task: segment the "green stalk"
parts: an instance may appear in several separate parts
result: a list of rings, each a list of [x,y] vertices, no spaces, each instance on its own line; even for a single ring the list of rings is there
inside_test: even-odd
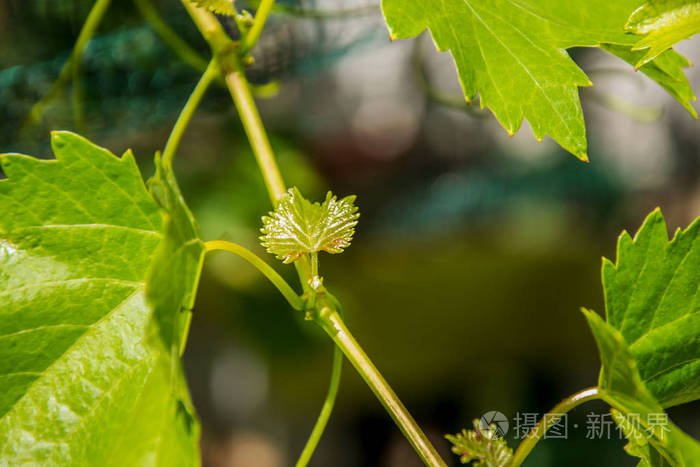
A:
[[[243,124],[244,129],[252,147],[259,166],[263,174],[264,180],[273,205],[276,206],[278,201],[286,192],[285,185],[277,164],[268,138],[263,126],[247,80],[241,71],[236,71],[226,74],[225,79]]]
[[[317,252],[313,252],[310,256],[311,262],[311,273],[312,277],[314,277],[318,276],[319,272],[319,267],[318,254]]]
[[[528,434],[515,451],[514,455],[509,467],[519,467],[540,439],[542,439],[547,430],[553,426],[560,420],[562,415],[567,413],[584,402],[597,399],[601,397],[598,387],[593,387],[581,391],[569,396],[551,409]]]
[[[46,95],[32,107],[26,120],[24,126],[40,121],[44,109],[47,104],[56,97],[73,74],[73,68],[82,55],[85,47],[93,36],[103,17],[110,3],[110,0],[97,0],[93,6],[86,19],[79,34],[69,58],[64,65],[58,77]]]
[[[316,316],[316,321],[333,340],[360,374],[411,444],[426,466],[446,466],[445,462],[441,459],[437,452],[405,407],[366,354],[355,340],[337,311],[324,307]]]
[[[207,252],[220,250],[232,253],[242,258],[258,269],[280,292],[293,308],[297,310],[302,310],[304,306],[304,302],[287,282],[269,265],[255,254],[240,245],[226,241],[207,241],[205,247]]]
[[[274,0],[262,0],[258,6],[254,19],[253,24],[246,34],[242,49],[245,52],[250,51],[258,41],[270,12],[274,4]]]
[[[333,409],[337,394],[341,377],[343,355],[339,347],[334,344],[333,364],[329,388],[320,413],[307,442],[296,464],[296,467],[305,467],[310,460],[315,450],[326,427]]]
[[[180,113],[176,122],[167,141],[163,152],[162,159],[165,166],[171,167],[173,159],[180,141],[197,107],[210,84],[218,75],[218,67],[216,61],[212,59],[201,77]]]

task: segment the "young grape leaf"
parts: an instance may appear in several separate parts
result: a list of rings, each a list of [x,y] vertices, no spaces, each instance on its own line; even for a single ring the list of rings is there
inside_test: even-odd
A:
[[[453,435],[446,435],[445,438],[453,444],[452,450],[455,454],[460,456],[460,462],[464,464],[474,461],[473,467],[503,467],[508,465],[512,458],[513,454],[512,450],[503,438],[499,436],[496,427],[492,425],[490,430],[484,430],[480,425],[479,419],[473,421],[474,430],[464,430],[460,433]]]
[[[622,334],[593,311],[583,310],[598,347],[601,360],[601,370],[599,378],[599,388],[603,399],[613,407],[637,423],[654,452],[659,454],[668,463],[675,466],[700,466],[700,444],[682,431],[668,419],[662,407],[643,382],[638,370],[637,365]],[[663,463],[653,463],[650,465],[663,465]]]
[[[192,465],[198,463],[198,428],[178,358],[174,360],[172,348],[155,332],[154,311],[146,295],[148,276],[161,276],[164,272],[151,272],[155,253],[168,234],[158,207],[148,193],[130,151],[120,158],[80,137],[66,132],[52,133],[52,147],[57,160],[41,160],[21,155],[1,155],[0,162],[8,179],[0,181],[0,387],[0,464],[73,465]]]
[[[190,0],[194,3],[199,7],[204,8],[216,14],[224,15],[229,16],[236,16],[237,13],[235,9],[233,0]]]
[[[526,2],[519,0],[432,0],[422,1],[382,0],[382,9],[392,39],[410,38],[429,28],[439,51],[450,50],[455,61],[461,85],[467,100],[473,100],[479,92],[481,106],[490,108],[509,134],[515,134],[526,117],[538,141],[548,134],[563,147],[583,160],[587,160],[585,129],[577,88],[592,84],[564,50],[574,47],[599,47],[605,45],[616,45],[631,48],[639,37],[624,33],[623,27],[631,12],[640,5],[640,0],[591,0],[584,2],[567,2],[544,0]],[[674,97],[692,95],[686,80],[670,81],[666,75],[648,74],[653,79],[663,78],[662,84],[675,90]],[[674,65],[673,75],[680,73],[680,61],[666,61],[665,66]],[[687,99],[682,102],[688,108]]]
[[[355,196],[348,196],[338,201],[329,191],[323,204],[309,202],[303,197],[297,188],[292,188],[279,202],[276,209],[262,218],[263,224],[261,231],[264,235],[259,238],[269,253],[274,254],[285,263],[292,263],[304,254],[325,251],[329,253],[340,253],[350,245],[359,217],[358,209],[354,204]]]
[[[603,260],[602,277],[605,295],[607,322],[621,333],[628,344],[632,358],[636,360],[640,375],[656,399],[665,407],[700,399],[700,220],[696,220],[684,231],[677,230],[672,241],[668,241],[667,227],[661,212],[657,209],[649,215],[633,239],[624,231],[618,240],[616,265],[607,259]]]
[[[638,67],[652,60],[660,54],[682,40],[687,39],[700,32],[700,1],[694,0],[649,0],[631,14],[626,25],[625,29],[636,34],[645,36],[634,44],[633,50],[646,50],[643,56],[637,61],[636,66]]]

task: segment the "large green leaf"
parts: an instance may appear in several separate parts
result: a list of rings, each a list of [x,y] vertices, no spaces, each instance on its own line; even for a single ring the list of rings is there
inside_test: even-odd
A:
[[[163,339],[146,294],[148,278],[166,274],[153,265],[154,254],[169,236],[157,205],[146,190],[132,155],[128,152],[120,158],[72,133],[53,133],[52,144],[56,160],[44,161],[21,155],[2,155],[0,161],[8,179],[0,181],[0,396],[0,464],[79,465],[190,465],[198,463],[197,447],[198,429],[178,359],[174,358],[173,345]],[[179,314],[179,307],[169,312]]]
[[[451,50],[466,99],[473,100],[479,92],[481,106],[490,108],[496,117],[511,135],[518,130],[524,117],[528,120],[537,139],[542,139],[546,133],[566,149],[582,159],[587,160],[585,129],[577,88],[592,84],[564,50],[576,46],[597,47],[604,45],[631,47],[639,37],[624,32],[623,28],[629,16],[640,4],[640,0],[591,0],[583,2],[552,0],[422,0],[382,0],[382,8],[392,38],[410,38],[429,28],[439,51]],[[666,73],[646,73],[653,79],[657,80],[689,109],[688,96],[693,96],[686,79],[676,80],[683,62],[667,59],[662,68]]]
[[[648,62],[677,43],[700,32],[700,1],[694,0],[650,0],[632,13],[625,27],[629,31],[645,36],[635,43],[634,50],[645,50],[644,55],[637,61],[637,67]]]
[[[630,441],[626,448],[629,453],[642,458],[640,465],[659,466],[700,466],[700,444],[671,423],[653,425],[652,421],[666,416],[662,408],[700,398],[700,245],[699,235],[700,219],[683,231],[678,230],[670,243],[664,218],[658,209],[649,215],[633,239],[625,232],[619,237],[616,264],[604,258],[602,274],[606,306],[606,321],[594,312],[583,310],[597,344],[601,359],[599,386],[603,398],[621,413],[613,416]],[[636,417],[636,425],[623,419],[631,416]]]
[[[696,221],[684,231],[677,231],[672,241],[668,241],[667,226],[659,209],[649,215],[633,240],[625,231],[619,238],[617,250],[617,264],[604,259],[602,275],[605,294],[607,322],[620,332],[629,346],[629,351],[637,363],[640,375],[656,399],[665,407],[700,399],[700,219]]]

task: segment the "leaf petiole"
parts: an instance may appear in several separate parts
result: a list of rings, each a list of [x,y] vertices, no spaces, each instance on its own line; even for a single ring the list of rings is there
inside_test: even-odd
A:
[[[216,60],[212,59],[205,70],[196,86],[179,115],[177,120],[166,143],[162,156],[163,164],[171,168],[173,159],[180,141],[194,113],[202,98],[212,81],[218,76],[219,70]]]
[[[205,242],[205,247],[207,252],[214,251],[226,251],[234,254],[244,259],[255,267],[276,287],[288,302],[293,309],[301,311],[304,307],[304,301],[296,293],[293,289],[273,268],[260,258],[249,250],[240,245],[226,241],[217,240]]]
[[[553,426],[560,420],[562,416],[581,404],[588,401],[602,398],[598,387],[593,387],[585,389],[570,396],[563,400],[552,408],[538,423],[528,434],[515,451],[512,461],[509,467],[519,467],[540,439],[542,439],[547,430]]]
[[[313,278],[317,277],[319,273],[318,271],[319,267],[318,254],[317,252],[314,252],[310,254],[311,262],[311,270],[312,278]]]

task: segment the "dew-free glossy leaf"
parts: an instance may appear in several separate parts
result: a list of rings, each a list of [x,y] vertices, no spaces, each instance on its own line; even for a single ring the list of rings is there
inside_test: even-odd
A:
[[[582,159],[587,160],[585,129],[577,87],[592,85],[587,77],[570,58],[565,50],[574,47],[599,47],[606,44],[631,47],[639,38],[624,32],[623,27],[629,16],[640,4],[640,0],[591,0],[583,2],[552,0],[428,0],[422,1],[382,0],[382,8],[392,39],[410,38],[429,28],[439,51],[451,50],[466,99],[473,100],[479,92],[481,106],[490,108],[498,120],[511,135],[518,130],[524,118],[528,120],[538,141],[548,134],[564,148]],[[676,98],[689,92],[687,82],[675,82]],[[674,73],[681,71],[677,64]]]
[[[166,233],[159,208],[147,191],[131,152],[119,158],[72,133],[52,133],[52,147],[57,160],[42,160],[20,155],[2,155],[0,161],[8,179],[0,181],[0,385],[0,465],[197,465],[198,426],[191,407],[179,360],[174,360],[167,344],[160,337],[145,290],[155,254]]]
[[[672,406],[700,398],[700,223],[697,219],[684,231],[677,230],[674,237],[669,243],[666,222],[658,209],[649,215],[633,239],[625,232],[619,237],[616,264],[604,259],[602,277],[605,294],[607,322],[621,333],[628,345],[632,357],[636,360],[640,375],[656,399],[665,407]]]
[[[631,14],[625,27],[628,31],[645,36],[635,43],[634,50],[645,50],[644,55],[637,61],[637,66],[641,66],[682,40],[687,39],[700,32],[700,1],[694,0],[651,0],[645,3]]]
[[[339,200],[329,191],[323,204],[309,202],[303,197],[297,188],[293,188],[280,200],[276,209],[263,218],[261,242],[268,252],[274,254],[285,263],[296,261],[302,254],[324,251],[331,253],[340,253],[350,245],[359,216],[358,209],[354,204],[355,196],[348,196]]]

